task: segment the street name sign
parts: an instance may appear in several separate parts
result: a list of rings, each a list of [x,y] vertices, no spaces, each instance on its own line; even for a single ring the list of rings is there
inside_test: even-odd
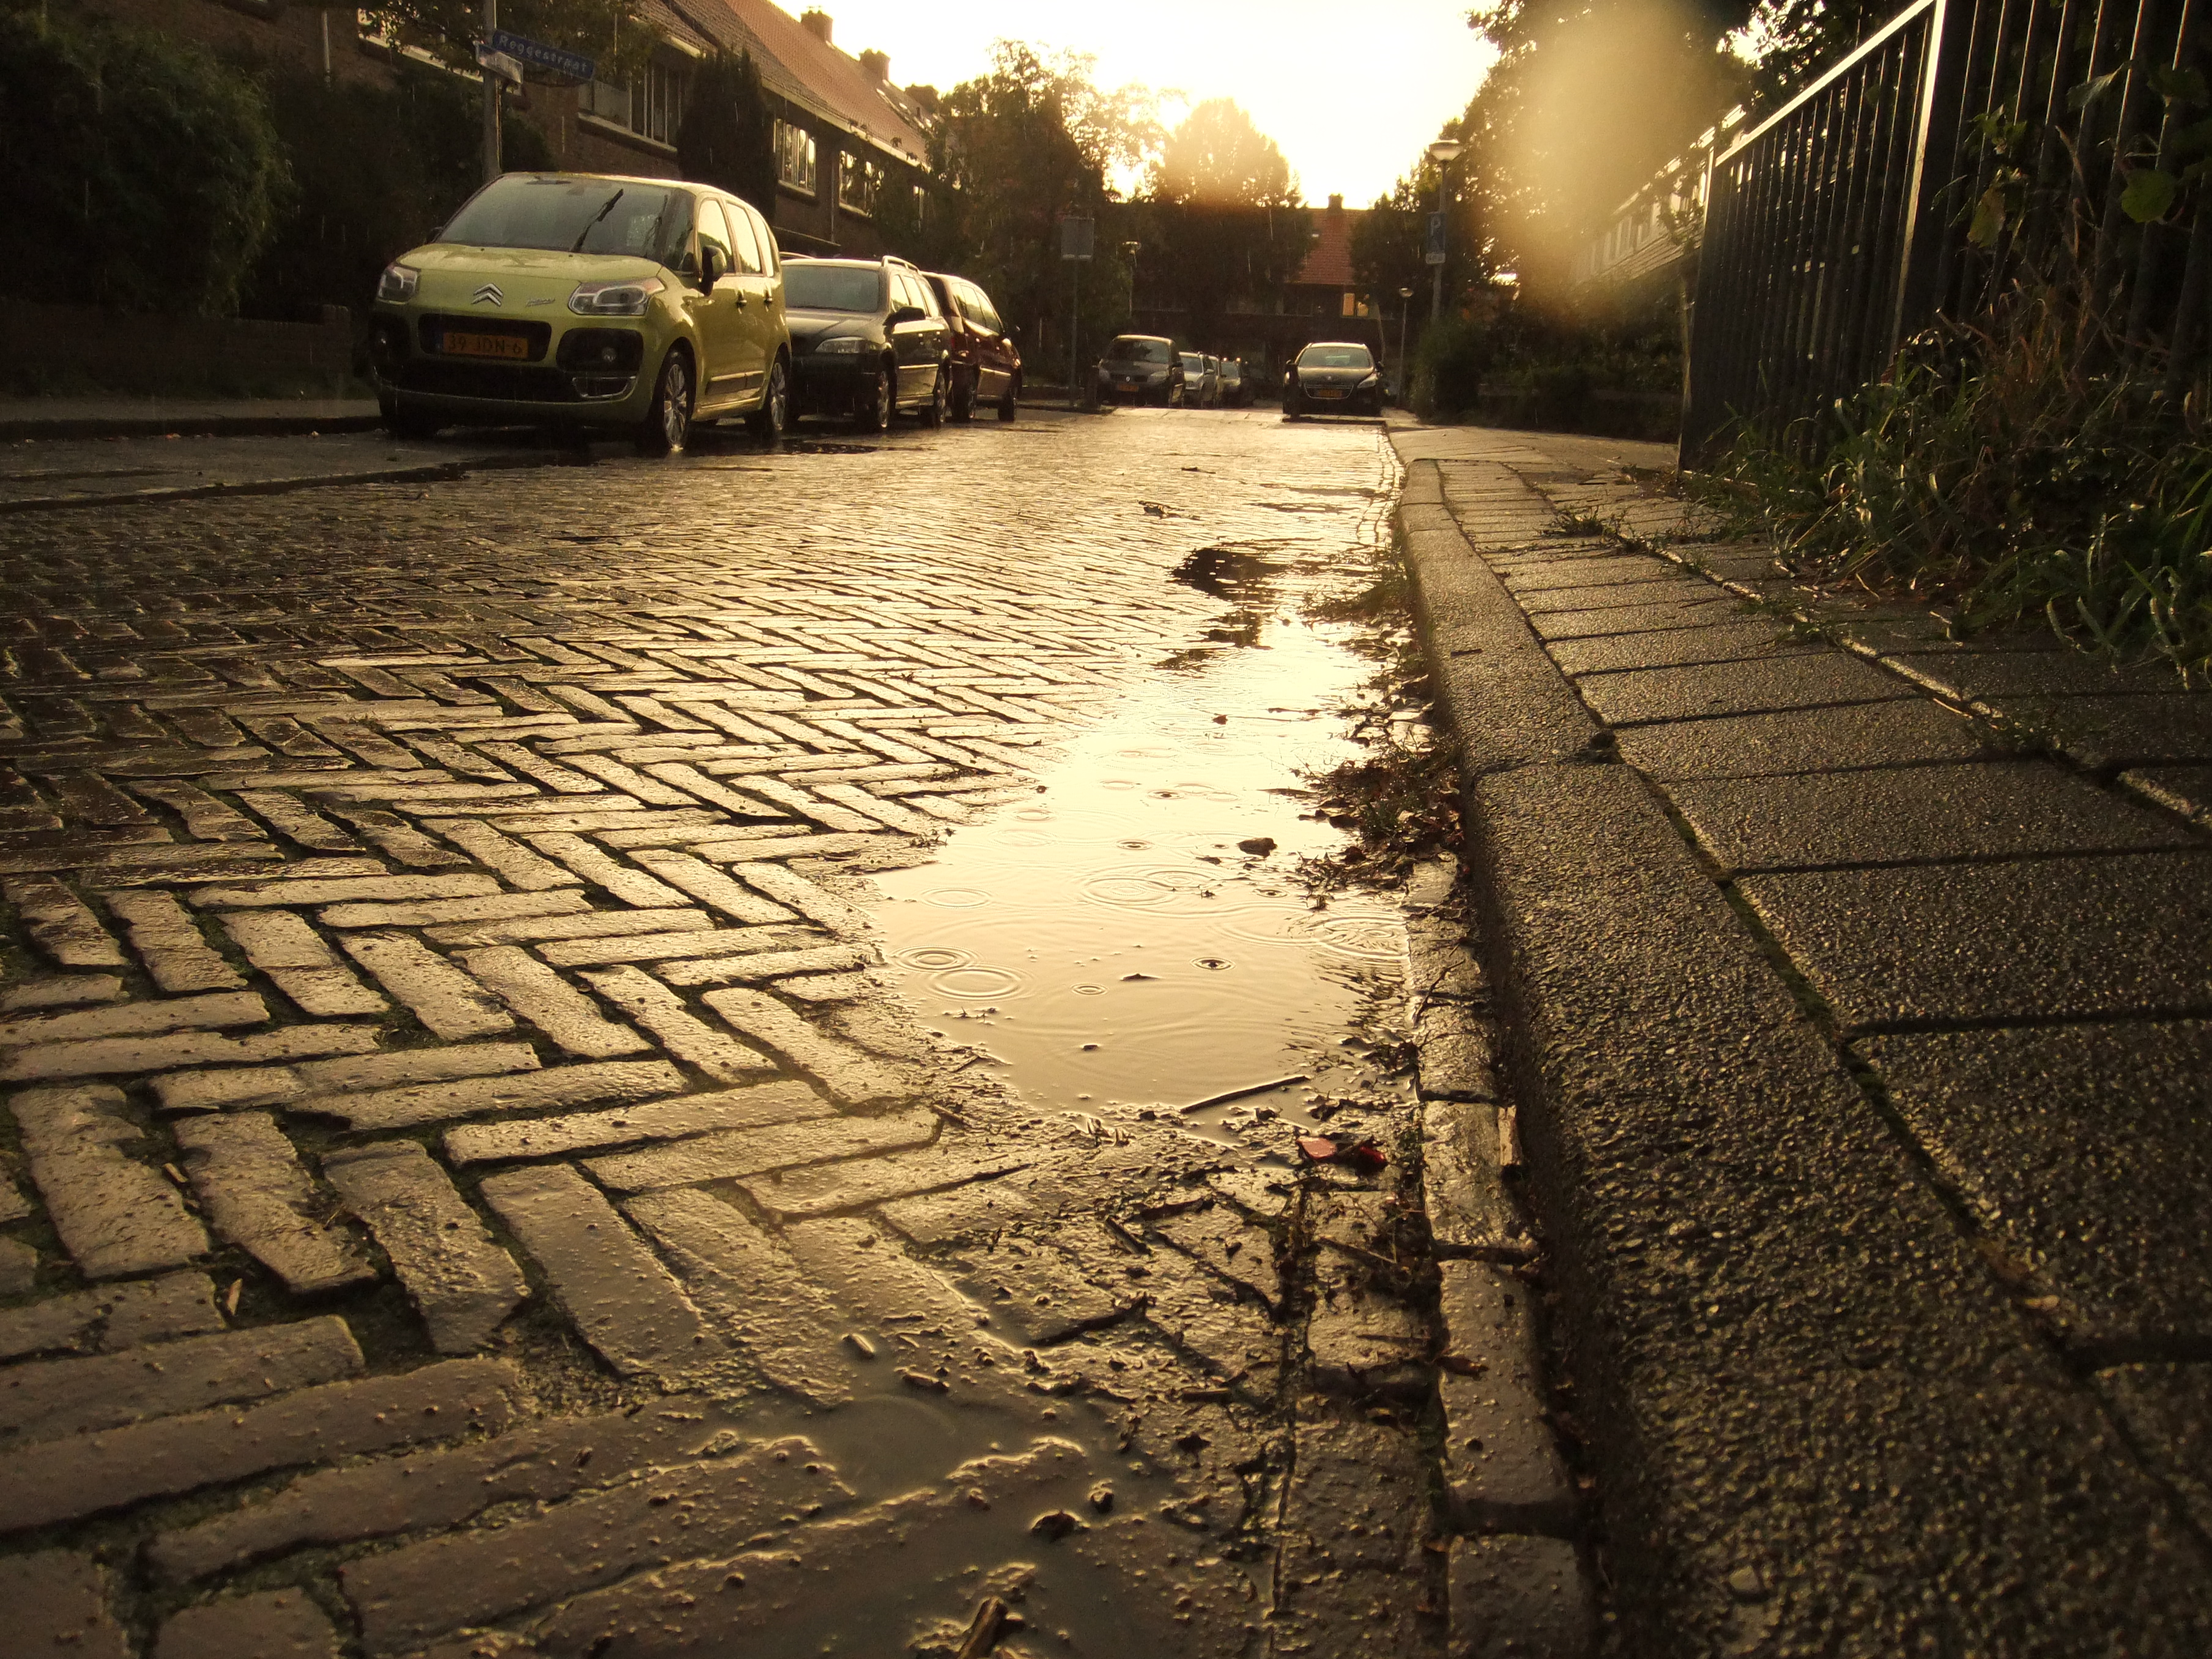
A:
[[[492,52],[509,57],[520,64],[557,73],[580,82],[590,82],[595,78],[596,60],[501,29],[493,29],[488,45]]]

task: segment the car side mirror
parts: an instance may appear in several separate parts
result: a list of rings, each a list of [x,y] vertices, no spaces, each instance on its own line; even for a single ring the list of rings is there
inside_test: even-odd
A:
[[[711,289],[727,270],[724,262],[721,250],[710,245],[702,246],[701,252],[701,282],[702,287]]]
[[[887,319],[888,325],[894,327],[926,319],[927,313],[919,307],[909,305],[903,305],[892,308]]]

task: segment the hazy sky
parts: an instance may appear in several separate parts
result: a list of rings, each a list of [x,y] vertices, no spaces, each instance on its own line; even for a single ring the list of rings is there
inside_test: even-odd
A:
[[[984,71],[992,42],[1002,37],[1096,54],[1099,82],[1110,87],[1133,81],[1197,100],[1231,96],[1282,149],[1312,204],[1340,191],[1350,205],[1364,205],[1386,191],[1443,122],[1462,109],[1495,54],[1465,24],[1469,0],[1361,0],[1324,5],[1304,0],[958,0],[936,6],[890,0],[815,0],[833,18],[835,42],[847,52],[885,51],[896,83],[950,86]],[[778,0],[795,15],[809,0]],[[1171,125],[1182,110],[1172,104],[1164,112]]]

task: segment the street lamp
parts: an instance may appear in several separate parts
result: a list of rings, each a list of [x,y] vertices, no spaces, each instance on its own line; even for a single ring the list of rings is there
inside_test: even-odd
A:
[[[1401,301],[1401,346],[1399,356],[1399,374],[1398,400],[1401,407],[1407,407],[1410,392],[1410,376],[1407,352],[1407,333],[1410,301],[1414,291],[1411,286],[1404,286],[1397,291]]]
[[[1464,145],[1455,139],[1439,139],[1427,146],[1427,154],[1437,167],[1437,213],[1440,219],[1445,210],[1444,185],[1444,169],[1463,152]],[[1431,319],[1432,324],[1440,318],[1443,264],[1440,248],[1433,261],[1433,280]]]

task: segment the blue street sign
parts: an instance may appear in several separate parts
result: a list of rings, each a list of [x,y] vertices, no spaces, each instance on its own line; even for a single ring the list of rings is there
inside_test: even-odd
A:
[[[1425,246],[1425,263],[1430,265],[1441,265],[1446,263],[1446,213],[1433,210],[1427,216]]]
[[[509,56],[526,64],[560,74],[583,82],[595,79],[596,60],[500,29],[493,30],[488,44],[492,51]]]

